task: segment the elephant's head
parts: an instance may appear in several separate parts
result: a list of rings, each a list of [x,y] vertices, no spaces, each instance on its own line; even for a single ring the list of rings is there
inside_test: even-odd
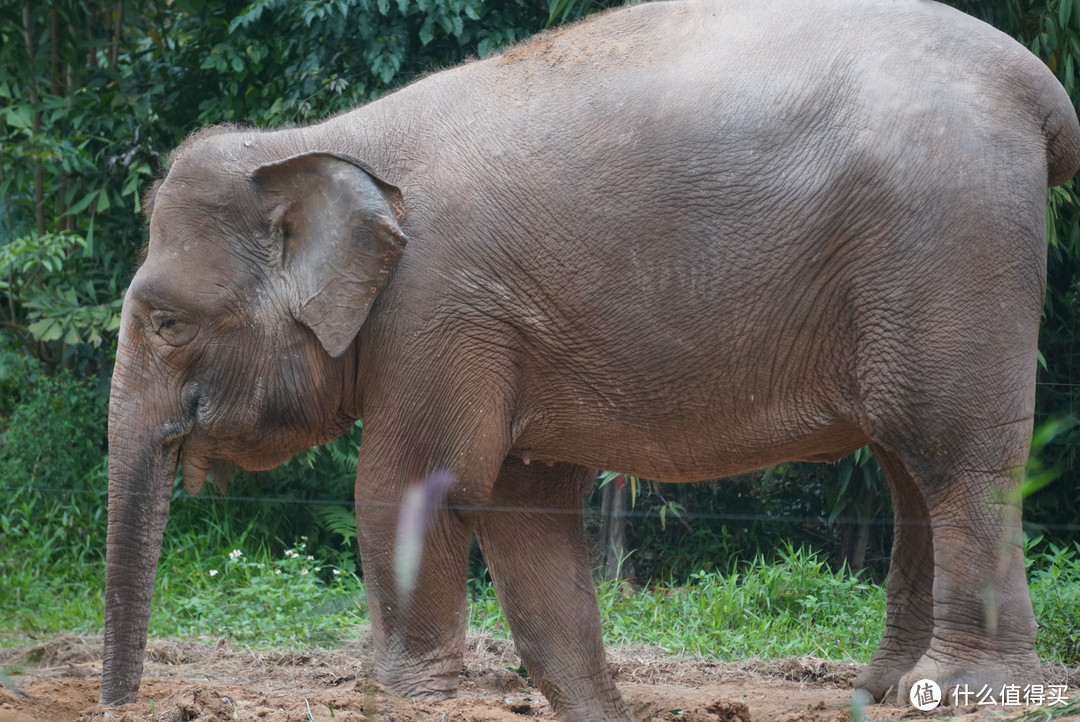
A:
[[[156,567],[178,460],[188,492],[198,493],[211,471],[234,465],[253,470],[273,467],[299,451],[335,437],[354,421],[355,353],[347,353],[402,252],[406,239],[398,223],[402,209],[400,191],[381,180],[360,160],[333,152],[269,155],[257,134],[219,133],[191,140],[176,153],[168,173],[148,201],[150,238],[145,262],[137,272],[125,298],[110,404],[109,528],[107,546],[105,655],[101,699],[105,704],[132,702],[139,685]]]

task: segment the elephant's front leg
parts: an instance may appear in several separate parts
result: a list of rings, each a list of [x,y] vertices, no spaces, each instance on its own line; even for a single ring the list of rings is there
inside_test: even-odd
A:
[[[408,484],[423,483],[423,478],[412,479],[366,465],[363,452],[356,485],[356,510],[359,542],[375,649],[375,663],[378,679],[393,691],[413,699],[438,700],[453,697],[458,690],[467,621],[466,579],[468,553],[473,532],[457,513],[442,507],[436,510],[430,524],[420,531],[422,551],[411,594],[400,594],[395,567],[395,558],[402,493]]]
[[[519,652],[528,671],[563,721],[633,720],[606,667],[597,602],[587,552],[581,502],[595,478],[595,472],[567,464],[546,465],[542,463],[527,464],[508,458],[501,470],[487,509],[480,514],[477,526],[478,539]]]

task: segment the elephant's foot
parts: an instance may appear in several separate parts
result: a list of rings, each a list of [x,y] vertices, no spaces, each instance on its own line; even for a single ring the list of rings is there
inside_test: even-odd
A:
[[[1035,652],[1012,654],[992,653],[968,654],[947,657],[930,649],[911,670],[901,677],[897,692],[897,703],[901,705],[911,705],[911,688],[926,679],[936,683],[940,690],[940,704],[944,706],[956,704],[962,706],[992,699],[999,705],[1004,691],[1008,688],[1023,690],[1026,685],[1043,684],[1041,665]],[[925,689],[925,685],[920,685],[920,690]]]
[[[601,691],[596,697],[564,702],[557,707],[557,715],[559,720],[565,720],[569,722],[592,722],[596,720],[603,720],[607,722],[636,722],[641,717],[635,716],[616,691],[613,695]]]
[[[866,691],[876,703],[889,699],[896,699],[896,692],[899,688],[901,678],[914,666],[914,658],[900,661],[894,658],[888,658],[881,655],[875,655],[871,662],[862,670],[857,679],[856,688]]]
[[[887,626],[883,639],[868,665],[862,670],[857,680],[856,687],[867,692],[877,702],[896,700],[901,678],[913,669],[928,649],[932,635],[932,620],[913,614],[914,604],[910,602],[910,607],[898,613],[891,609],[889,617],[892,624]]]
[[[459,686],[461,665],[456,665],[452,671],[407,662],[403,664],[379,665],[377,678],[389,690],[408,699],[419,701],[434,702],[453,698],[457,696]]]

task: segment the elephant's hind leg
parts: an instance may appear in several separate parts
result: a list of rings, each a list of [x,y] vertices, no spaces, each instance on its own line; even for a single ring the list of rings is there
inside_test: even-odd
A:
[[[881,650],[865,676],[874,693],[893,678],[878,661],[890,659],[900,663],[921,645],[926,649],[898,681],[896,701],[907,705],[912,686],[925,678],[936,682],[946,696],[953,687],[1002,691],[1002,687],[1041,682],[1041,668],[1034,650],[1036,625],[1027,585],[1021,540],[1020,503],[1012,496],[1027,459],[1034,417],[1038,330],[1045,276],[1044,170],[1019,167],[1008,179],[1017,189],[991,208],[977,210],[966,202],[973,190],[954,197],[960,204],[926,218],[927,224],[899,231],[870,263],[883,264],[917,247],[922,255],[920,272],[904,275],[903,290],[882,283],[861,286],[855,312],[854,378],[862,409],[859,423],[871,439],[892,487],[899,527],[888,592],[889,624]],[[932,589],[932,631],[926,639],[926,590]]]
[[[895,665],[884,675],[883,659],[901,663],[921,645],[926,649],[900,679],[895,693],[899,704],[908,704],[910,688],[923,679],[935,680],[949,703],[954,687],[976,693],[985,688],[998,697],[1005,686],[1042,683],[1040,664],[1034,650],[1036,624],[1026,581],[1019,502],[1011,496],[1026,457],[1031,425],[1031,415],[1021,413],[1028,402],[1022,388],[1014,408],[1002,408],[1000,416],[1012,420],[990,424],[991,413],[977,415],[963,410],[978,408],[972,404],[923,406],[919,423],[909,425],[907,433],[893,435],[877,444],[897,501],[898,535],[888,587],[889,625],[880,651],[864,675],[868,690],[875,693],[895,676]],[[932,631],[926,639],[926,591],[932,577]],[[920,501],[929,527],[919,526]],[[986,389],[972,386],[970,392],[986,399]],[[878,690],[871,686],[875,671],[878,675]]]
[[[626,720],[633,719],[606,669],[597,601],[587,553],[581,503],[595,476],[594,472],[562,463],[549,467],[541,463],[527,465],[509,458],[502,468],[489,505],[477,522],[477,536],[518,650],[530,674],[563,721]]]
[[[890,484],[894,513],[894,537],[887,586],[886,622],[883,638],[871,661],[858,677],[857,686],[869,692],[879,702],[891,694],[895,698],[902,676],[912,669],[929,647],[934,627],[933,602],[934,553],[928,513],[916,483],[901,461],[877,446],[873,451]]]
[[[955,688],[975,694],[986,688],[998,699],[1006,685],[1022,687],[1043,682],[1041,666],[1034,649],[1037,626],[1026,580],[1019,501],[1009,498],[1024,457],[1020,453],[1008,459],[994,453],[995,458],[967,458],[948,470],[949,483],[936,486],[927,483],[925,497],[929,512],[934,546],[934,630],[926,652],[900,681],[897,700],[906,705],[910,688],[922,679],[936,680],[946,696]],[[963,696],[942,701],[964,703]],[[1015,422],[1011,425],[1030,427],[1028,422]],[[1026,449],[1026,443],[1012,447]],[[1001,448],[1009,447],[1002,438]]]

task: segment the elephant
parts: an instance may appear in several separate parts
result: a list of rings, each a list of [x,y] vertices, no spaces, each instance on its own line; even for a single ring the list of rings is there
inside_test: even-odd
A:
[[[942,686],[1041,683],[1035,620],[1025,578],[1016,472],[1027,459],[1033,424],[1038,331],[1046,276],[1046,196],[1080,167],[1080,127],[1071,101],[1049,69],[1014,40],[965,14],[928,0],[757,0],[674,0],[620,8],[541,35],[498,54],[428,75],[376,101],[312,125],[265,130],[231,125],[198,129],[171,154],[164,175],[147,195],[149,247],[124,299],[110,403],[110,460],[102,704],[131,703],[139,687],[155,573],[177,468],[193,494],[223,466],[268,469],[364,420],[354,498],[378,678],[392,691],[418,699],[450,698],[457,691],[467,618],[466,572],[470,543],[478,539],[524,665],[561,720],[632,719],[607,670],[583,523],[583,500],[599,468],[677,483],[720,478],[792,460],[831,461],[869,444],[888,479],[895,517],[884,636],[857,683],[871,695],[905,702],[913,683],[928,678]],[[435,472],[450,480],[423,538],[412,595],[399,594],[394,561],[401,499]]]

